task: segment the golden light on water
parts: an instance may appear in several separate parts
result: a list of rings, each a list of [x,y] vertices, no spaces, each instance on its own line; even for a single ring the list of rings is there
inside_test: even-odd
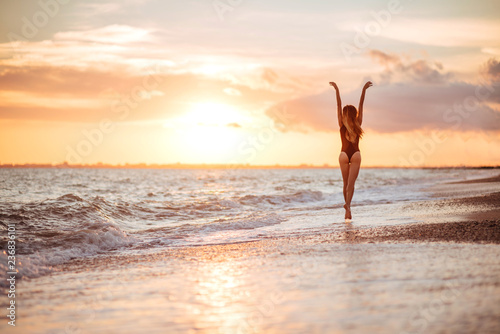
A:
[[[198,267],[199,274],[198,278],[191,287],[195,300],[191,307],[187,310],[190,314],[187,316],[192,319],[196,328],[211,329],[217,329],[217,332],[225,334],[234,333],[235,328],[240,330],[247,325],[247,320],[254,308],[248,295],[248,291],[245,290],[245,269],[231,261],[209,261],[207,262],[201,262]]]

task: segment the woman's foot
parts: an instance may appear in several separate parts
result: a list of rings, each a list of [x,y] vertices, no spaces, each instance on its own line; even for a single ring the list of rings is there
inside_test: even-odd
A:
[[[344,207],[346,211],[345,215],[345,219],[352,219],[351,210],[350,211],[350,206],[347,206],[347,204],[345,204]]]

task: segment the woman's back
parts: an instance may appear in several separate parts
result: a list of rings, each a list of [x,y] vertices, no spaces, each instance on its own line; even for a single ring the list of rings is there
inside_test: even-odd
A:
[[[341,151],[345,152],[350,160],[352,156],[355,152],[359,151],[359,136],[356,136],[356,139],[354,143],[353,143],[347,139],[346,132],[347,134],[347,129],[344,124],[340,129],[341,140],[342,142],[342,147]]]

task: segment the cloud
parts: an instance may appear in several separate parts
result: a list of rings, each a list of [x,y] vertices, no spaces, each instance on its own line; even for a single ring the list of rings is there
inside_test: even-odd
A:
[[[273,84],[277,81],[279,77],[276,72],[271,69],[267,68],[264,68],[262,72],[262,79],[269,84]]]
[[[426,46],[449,47],[463,47],[480,48],[489,45],[496,45],[497,37],[500,33],[500,24],[496,18],[485,18],[483,13],[482,17],[443,17],[436,19],[431,17],[425,18],[399,17],[397,23],[388,25],[381,34],[381,36],[406,43],[413,43]]]
[[[498,61],[494,58],[490,58],[484,65],[482,70],[485,75],[491,80],[495,82],[500,82],[500,62]]]
[[[500,113],[481,101],[476,105],[469,102],[475,100],[477,86],[461,82],[440,86],[417,86],[410,83],[400,83],[379,87],[368,93],[365,117],[365,125],[379,132],[397,132],[424,129],[441,129],[474,130],[500,131]]]
[[[15,67],[7,66],[0,69],[0,119],[57,120],[61,121],[86,122],[100,121],[104,118],[111,118],[120,121],[164,119],[177,116],[189,110],[191,103],[215,101],[242,109],[251,110],[262,108],[262,101],[276,101],[278,95],[271,91],[235,84],[227,79],[220,79],[189,73],[171,74],[160,71],[140,74],[128,71],[126,67],[105,71],[94,68],[82,70],[77,68],[50,66]],[[118,109],[128,109],[126,120],[118,118],[119,114]],[[231,85],[231,93],[240,92],[240,97],[236,94],[227,94],[228,85]]]
[[[417,82],[436,84],[440,84],[449,81],[452,77],[452,73],[442,73],[443,65],[437,61],[432,63],[426,60],[418,59],[420,60],[405,60],[400,56],[392,54],[388,54],[378,50],[369,50],[368,55],[375,61],[384,66],[385,70],[382,75],[383,81],[390,81],[393,76],[397,73],[403,76],[403,78],[408,78]]]
[[[124,11],[127,7],[144,5],[146,3],[151,1],[149,0],[108,0],[105,2],[93,2],[88,0],[83,3],[77,3],[77,7],[80,12],[84,11],[85,14],[94,16],[98,15],[107,14],[114,14],[121,11]]]
[[[336,124],[336,105],[334,92],[328,91],[321,94],[313,95],[295,99],[280,103],[266,110],[266,115],[283,125],[280,130],[284,132],[290,131],[307,132],[310,130],[323,131],[332,131],[338,128]],[[283,117],[277,116],[285,113],[287,122],[283,122]]]
[[[406,64],[397,56],[375,51],[369,55],[382,64],[387,64],[392,74],[405,77],[406,81],[378,83],[367,91],[363,126],[377,132],[389,133],[402,132],[423,129],[453,129],[461,131],[500,131],[500,111],[490,106],[488,102],[496,102],[500,97],[500,85],[484,87],[462,82],[446,82],[447,74],[442,74],[437,66],[433,71],[427,61],[413,61]],[[290,100],[278,104],[268,109],[265,114],[277,121],[276,111],[284,110],[293,117],[282,131],[338,131],[336,111],[336,100],[334,90],[331,89],[322,93]],[[357,108],[361,89],[341,94],[343,105],[354,104]],[[490,60],[485,67],[490,75],[495,78],[498,74],[498,62]]]
[[[23,67],[3,66],[0,72],[0,91],[16,91],[29,92],[35,95],[41,95],[54,97],[61,96],[84,97],[96,97],[101,92],[112,87],[118,91],[124,91],[128,88],[139,83],[141,78],[122,74],[118,71],[110,72],[105,72],[94,69],[81,70],[77,68],[58,67],[48,66],[27,66]]]
[[[490,58],[481,68],[481,72],[480,72],[483,76],[484,81],[483,84],[488,87],[489,93],[491,93],[488,100],[495,103],[500,103],[500,62],[494,58]]]
[[[241,96],[241,92],[238,90],[234,88],[228,87],[229,88],[224,88],[223,92],[228,95],[233,96]]]
[[[277,74],[268,64],[261,64],[237,47],[225,45],[210,48],[201,47],[199,43],[192,43],[188,36],[180,42],[177,30],[145,29],[128,25],[119,25],[115,24],[86,30],[74,30],[58,32],[51,39],[40,41],[21,41],[17,43],[0,43],[0,54],[5,53],[4,59],[0,59],[0,74],[3,68],[23,68],[46,67],[73,68],[91,72],[96,69],[109,73],[130,72],[142,73],[150,67],[161,66],[165,72],[177,74],[193,74],[228,79],[232,85],[244,85],[256,90],[261,89],[284,95],[299,92],[311,85],[301,77],[293,76],[288,73]],[[237,96],[238,90],[226,90],[226,95]],[[162,34],[174,36],[172,40],[165,38]]]
[[[68,41],[93,42],[115,44],[124,44],[137,41],[142,42],[148,39],[149,31],[145,29],[123,25],[118,25],[110,25],[99,28],[82,31],[69,31],[56,33],[53,39],[56,41]]]
[[[378,132],[391,133],[408,131],[420,129],[448,129],[458,126],[462,130],[477,130],[500,131],[500,111],[494,109],[483,103],[473,107],[469,107],[467,98],[475,96],[476,86],[465,83],[457,83],[445,86],[436,87],[426,86],[415,86],[409,83],[397,83],[383,86],[375,86],[369,89],[365,102],[363,126]],[[338,131],[336,112],[336,99],[333,91],[328,91],[321,94],[295,99],[281,103],[267,110],[266,115],[279,121],[274,115],[276,110],[284,110],[293,117],[294,121],[287,125],[285,130],[305,132],[312,130],[317,131]],[[354,91],[342,96],[343,103],[357,105],[359,97],[359,91]]]
[[[123,7],[118,3],[82,3],[77,6],[81,10],[87,10],[94,15],[99,14],[114,13],[120,10]]]

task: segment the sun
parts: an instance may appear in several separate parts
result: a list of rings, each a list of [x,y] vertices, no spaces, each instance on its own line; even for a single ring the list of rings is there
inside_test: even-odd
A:
[[[197,103],[192,105],[190,112],[189,112],[181,118],[185,123],[193,124],[211,126],[225,126],[229,124],[236,124],[246,120],[245,119],[238,110],[225,104],[209,102],[205,102],[203,103]]]
[[[239,144],[243,139],[245,134],[241,124],[249,121],[237,108],[225,104],[210,102],[194,103],[187,113],[172,121],[165,123],[165,127],[175,129],[179,145],[186,161],[212,163],[227,163],[236,157]]]

